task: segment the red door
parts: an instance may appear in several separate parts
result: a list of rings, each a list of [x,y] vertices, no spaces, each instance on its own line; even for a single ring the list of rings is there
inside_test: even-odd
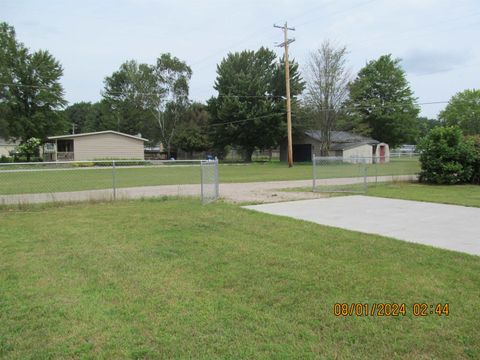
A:
[[[379,153],[380,157],[380,162],[383,163],[385,162],[385,147],[384,145],[380,145]]]

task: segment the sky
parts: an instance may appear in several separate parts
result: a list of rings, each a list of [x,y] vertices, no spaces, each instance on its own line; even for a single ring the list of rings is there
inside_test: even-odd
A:
[[[193,70],[190,90],[191,100],[204,101],[216,93],[213,87],[216,75],[216,66],[228,53],[265,46],[275,50],[280,57],[284,50],[274,45],[282,40],[282,31],[273,27],[274,23],[281,25],[286,22],[296,30],[288,35],[296,40],[290,47],[290,56],[300,64],[301,72],[305,71],[310,55],[325,39],[348,49],[348,66],[355,75],[367,62],[389,53],[399,58],[418,103],[447,102],[454,94],[465,89],[480,88],[480,5],[479,0],[277,0],[182,0],[172,1],[150,0],[83,0],[79,1],[59,0],[0,0],[0,19],[15,27],[18,39],[32,50],[45,49],[51,52],[64,68],[63,84],[66,98],[70,103],[100,100],[104,78],[116,71],[123,62],[133,59],[152,65],[160,54],[168,52],[186,62]],[[434,119],[446,104],[421,104],[421,115]]]

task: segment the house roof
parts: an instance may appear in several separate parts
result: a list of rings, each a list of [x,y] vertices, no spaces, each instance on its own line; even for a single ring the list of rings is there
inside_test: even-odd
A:
[[[346,150],[350,149],[364,145],[373,145],[372,143],[364,142],[358,142],[354,143],[332,143],[330,147],[330,150],[334,151],[339,150]]]
[[[107,131],[92,132],[88,133],[74,134],[67,135],[55,136],[48,137],[49,140],[64,139],[70,139],[78,137],[87,136],[91,136],[103,134],[114,134],[123,136],[135,139],[144,141],[148,141],[148,139],[143,138],[139,136],[136,136],[119,132],[111,130],[105,130]]]
[[[356,134],[344,131],[330,131],[330,137],[333,151],[333,145],[340,144],[344,144],[337,146],[349,145],[347,144],[358,146],[364,144],[368,144],[372,145],[379,144],[380,142],[371,138]],[[306,131],[305,135],[314,139],[321,142],[321,131],[317,130],[312,130],[310,131]],[[345,147],[337,149],[338,150],[345,149]]]

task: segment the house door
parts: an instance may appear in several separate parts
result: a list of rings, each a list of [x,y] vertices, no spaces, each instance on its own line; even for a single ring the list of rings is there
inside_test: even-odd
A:
[[[312,153],[311,144],[294,144],[293,147],[293,158],[294,162],[304,162],[311,161],[312,159]]]
[[[385,161],[385,147],[384,145],[380,145],[379,151],[380,161],[382,163],[386,162]]]

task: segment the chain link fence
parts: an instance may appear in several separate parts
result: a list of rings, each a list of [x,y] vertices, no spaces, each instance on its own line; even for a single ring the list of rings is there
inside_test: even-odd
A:
[[[415,180],[420,170],[419,154],[391,154],[387,157],[352,157],[348,158],[340,157],[322,157],[314,156],[312,160],[313,177],[312,190],[315,192],[333,192],[364,193],[368,190],[368,184],[391,181]]]
[[[170,196],[191,196],[210,199],[209,202],[218,199],[218,160],[211,161],[216,175],[208,179],[208,183],[204,184],[203,167],[201,160],[184,161],[176,160],[154,160],[150,161],[136,160],[101,160],[97,161],[79,161],[24,163],[0,163],[0,205],[49,202],[56,201],[68,202],[75,201],[127,199],[134,198]],[[203,190],[209,191],[213,185],[217,191],[213,193],[204,194]]]
[[[218,164],[218,160],[201,160],[201,195],[202,203],[205,204],[212,202],[218,199],[219,195],[219,187]]]

